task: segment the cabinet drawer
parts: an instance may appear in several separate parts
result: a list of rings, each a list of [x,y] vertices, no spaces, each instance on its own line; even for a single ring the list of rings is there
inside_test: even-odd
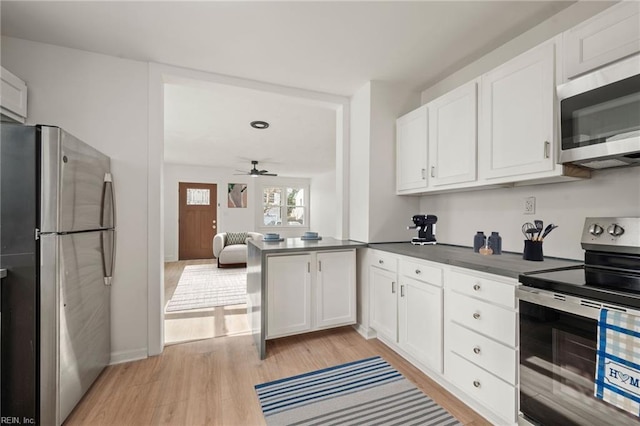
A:
[[[516,422],[516,388],[504,382],[478,367],[455,354],[450,352],[447,356],[445,367],[445,374],[451,382],[473,398],[480,402],[487,407],[493,412],[510,423]]]
[[[426,282],[433,285],[442,286],[442,269],[434,266],[428,265],[424,262],[416,261],[402,258],[400,261],[400,271],[402,275],[421,281]]]
[[[495,339],[512,347],[516,347],[516,312],[512,311],[478,300],[467,297],[454,292],[448,292],[445,298],[448,297],[447,308],[450,320],[463,325],[473,330]]]
[[[516,282],[513,285],[477,276],[452,271],[448,283],[449,288],[461,293],[495,303],[514,309],[516,308],[516,298],[515,296]]]
[[[485,369],[513,385],[516,385],[517,355],[515,349],[505,346],[479,334],[473,332],[455,323],[452,323],[447,338],[449,350],[454,352],[466,359]]]
[[[397,272],[398,267],[397,265],[398,261],[397,257],[392,254],[384,252],[378,251],[371,251],[370,264],[371,266],[375,266],[392,272]]]

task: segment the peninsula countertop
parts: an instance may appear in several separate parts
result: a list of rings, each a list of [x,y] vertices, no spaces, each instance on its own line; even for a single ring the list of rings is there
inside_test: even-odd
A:
[[[253,245],[257,248],[264,254],[272,254],[284,252],[299,251],[334,250],[357,248],[364,248],[368,244],[351,240],[340,240],[328,237],[317,240],[303,240],[299,237],[294,238],[287,238],[282,241],[249,240],[249,244]]]
[[[504,252],[499,255],[483,255],[474,252],[472,248],[466,247],[442,244],[428,245],[416,245],[406,242],[404,243],[368,243],[369,248],[422,259],[435,262],[457,266],[469,269],[513,278],[517,278],[522,274],[575,266],[582,264],[582,261],[545,257],[543,261],[532,261],[524,260],[521,253]]]
[[[328,237],[317,240],[303,240],[299,237],[285,239],[281,241],[272,241],[250,240],[247,245],[247,312],[252,334],[261,360],[266,358],[266,330],[268,318],[268,312],[267,259],[271,256],[293,256],[307,252],[334,251],[351,251],[355,249],[368,247],[366,243],[349,240],[340,240]]]

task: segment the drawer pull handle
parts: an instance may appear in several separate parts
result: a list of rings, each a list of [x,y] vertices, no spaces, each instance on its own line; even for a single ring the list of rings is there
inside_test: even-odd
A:
[[[480,354],[481,350],[480,347],[477,346],[473,348],[473,352],[476,354]]]
[[[401,292],[401,297],[404,297],[405,296],[404,291],[404,287],[406,286],[402,285],[400,286]]]
[[[385,262],[381,259],[377,262],[379,262],[379,264],[383,264]]]
[[[396,283],[394,282],[392,282],[391,285],[392,293],[396,293],[396,291],[395,287]]]
[[[473,380],[473,386],[477,388],[480,388],[481,384],[479,381],[475,380],[474,382]]]
[[[421,270],[417,269],[415,270],[415,274],[419,275],[420,273],[421,275]]]
[[[475,291],[479,291],[481,287],[479,284],[475,284],[473,287],[474,292]]]
[[[473,318],[477,320],[480,319],[480,313],[477,312],[473,314]]]

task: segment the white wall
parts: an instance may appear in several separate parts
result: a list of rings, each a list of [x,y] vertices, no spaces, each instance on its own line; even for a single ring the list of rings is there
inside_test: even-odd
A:
[[[310,230],[316,232],[320,235],[329,237],[340,238],[337,234],[337,223],[336,216],[341,213],[337,211],[336,172],[328,172],[323,174],[317,175],[311,178],[310,193]]]
[[[591,180],[551,184],[423,196],[420,200],[420,212],[437,214],[438,219],[436,238],[442,243],[471,246],[475,232],[481,230],[487,235],[492,231],[499,231],[503,239],[503,249],[507,251],[522,252],[523,247],[522,224],[535,218],[560,226],[546,239],[544,255],[577,259],[583,259],[583,252],[580,246],[580,238],[585,217],[596,216],[640,216],[640,168],[594,172]],[[565,9],[551,18],[424,91],[421,95],[422,103],[427,102],[486,72],[531,48],[557,35],[609,7],[612,3],[590,2],[579,2]],[[524,197],[536,196],[536,215],[522,215]]]
[[[349,238],[357,241],[368,242],[369,236],[369,159],[369,153],[371,97],[371,82],[368,82],[352,96],[350,103],[350,127],[349,182]]]
[[[255,219],[256,207],[254,202],[256,187],[256,180],[248,176],[233,176],[234,170],[224,170],[205,167],[172,164],[164,163],[164,231],[164,251],[165,261],[178,261],[178,221],[179,217],[178,210],[179,203],[178,198],[178,182],[205,183],[217,184],[217,197],[218,207],[217,212],[218,232],[255,231]],[[227,202],[228,183],[247,183],[247,193],[248,204],[247,208],[229,208]]]
[[[423,196],[420,203],[421,210],[438,216],[437,237],[438,242],[472,247],[473,237],[477,231],[484,231],[487,236],[492,231],[498,231],[502,237],[504,251],[522,252],[524,238],[521,232],[521,224],[540,218],[545,224],[553,223],[559,226],[544,241],[544,255],[582,260],[585,254],[579,245],[585,217],[627,216],[640,217],[640,166],[616,170],[612,169],[594,172],[591,179],[582,181],[465,192],[459,193]],[[536,196],[536,215],[526,215],[522,214],[525,197]]]
[[[528,31],[513,39],[481,58],[453,73],[441,81],[423,91],[421,95],[421,102],[424,104],[510,60],[510,59],[571,28],[614,4],[616,2],[582,1],[570,6]]]
[[[116,264],[111,295],[112,299],[112,362],[142,358],[147,356],[147,182],[147,166],[148,64],[7,37],[1,37],[2,65],[25,81],[28,87],[28,123],[52,124],[63,128],[111,157],[117,208],[117,247]]]
[[[369,81],[351,98],[350,205],[350,239],[367,242],[407,241],[412,235],[406,231],[406,226],[411,224],[410,217],[418,212],[418,197],[395,196],[396,169],[395,164],[395,122],[398,117],[418,106],[418,94],[400,86],[380,81]]]
[[[334,236],[336,222],[335,207],[335,173],[328,173],[313,180],[302,178],[270,177],[252,178],[248,176],[235,175],[236,171],[231,169],[217,169],[208,167],[173,164],[165,163],[163,179],[164,203],[164,242],[165,262],[178,260],[178,182],[213,183],[217,184],[218,218],[218,232],[252,231],[259,232],[277,232],[286,237],[297,237],[310,228],[272,229],[261,229],[260,222],[262,217],[261,196],[260,190],[263,184],[286,185],[310,185],[311,201],[309,227],[326,236]],[[248,208],[229,208],[227,204],[227,189],[229,183],[247,183]]]
[[[395,196],[396,186],[396,118],[416,108],[418,103],[418,94],[400,86],[374,80],[372,84],[371,105],[371,124],[369,185],[371,193],[369,205],[369,242],[407,241],[415,235],[415,231],[407,231],[407,226],[412,225],[411,216],[419,213],[417,197]]]

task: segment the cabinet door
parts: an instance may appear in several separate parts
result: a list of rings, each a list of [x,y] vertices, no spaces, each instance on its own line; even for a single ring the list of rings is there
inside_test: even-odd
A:
[[[393,342],[397,342],[397,279],[395,273],[384,270],[374,267],[370,267],[370,288],[371,294],[370,319],[371,327],[376,330],[379,336],[385,337]]]
[[[430,181],[429,186],[435,186],[472,181],[476,180],[477,119],[477,81],[474,80],[427,104],[429,112],[429,127],[428,150]]]
[[[442,289],[410,278],[402,277],[400,281],[399,312],[399,341],[401,348],[428,367],[440,373],[442,372],[443,330],[443,304]]]
[[[426,106],[423,106],[399,118],[396,123],[396,157],[397,191],[427,188],[427,163],[428,111]]]
[[[2,67],[0,70],[0,108],[2,113],[15,120],[22,123],[26,122],[27,108],[27,87],[25,83],[16,76]]]
[[[356,297],[355,250],[334,252],[318,252],[317,258],[316,305],[316,328],[321,328],[340,325],[353,324],[356,320]]]
[[[519,56],[483,76],[481,86],[481,113],[479,151],[479,164],[482,178],[494,178],[527,174],[553,170],[552,152],[554,139],[553,125],[554,97],[555,90],[554,65],[555,43],[549,42]]]
[[[268,303],[267,338],[281,336],[311,330],[311,255],[307,254],[297,255],[277,256],[269,257],[267,261],[267,297]]]
[[[568,79],[587,72],[630,55],[640,52],[640,4],[634,0],[620,3],[567,31],[563,35],[564,42],[565,72]]]

